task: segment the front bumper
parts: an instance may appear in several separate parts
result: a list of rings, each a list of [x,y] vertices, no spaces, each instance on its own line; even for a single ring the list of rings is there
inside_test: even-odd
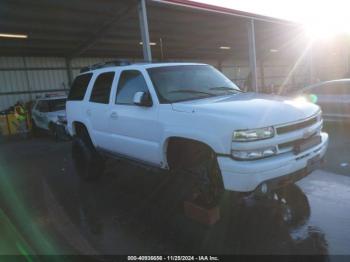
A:
[[[303,152],[295,156],[292,152],[282,154],[269,158],[252,161],[236,161],[229,157],[218,157],[218,162],[221,172],[223,178],[224,186],[226,190],[242,192],[249,192],[253,191],[262,183],[273,179],[291,174],[305,169],[309,160],[316,156],[323,158],[326,152],[328,144],[328,133],[321,133],[322,142],[318,145]]]
[[[59,137],[64,138],[69,138],[70,136],[70,134],[68,130],[67,125],[66,123],[58,122],[57,120],[56,125],[56,131]]]

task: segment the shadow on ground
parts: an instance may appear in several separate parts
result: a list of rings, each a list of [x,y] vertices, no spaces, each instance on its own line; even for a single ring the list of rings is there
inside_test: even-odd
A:
[[[0,151],[2,171],[1,178],[10,181],[11,187],[2,185],[1,192],[4,196],[0,201],[2,208],[26,239],[32,239],[33,227],[38,226],[44,240],[49,238],[55,248],[45,252],[69,254],[189,254],[201,253],[214,254],[329,254],[331,246],[348,241],[346,232],[350,233],[347,226],[342,222],[350,218],[348,212],[344,212],[344,217],[332,222],[324,221],[322,213],[337,212],[340,205],[327,207],[338,202],[330,194],[316,195],[322,191],[315,186],[318,182],[318,171],[298,185],[293,185],[260,200],[250,197],[239,200],[234,194],[226,192],[220,204],[221,212],[221,220],[214,226],[202,226],[183,215],[183,202],[189,195],[189,184],[185,177],[151,172],[116,161],[109,161],[105,174],[97,181],[89,183],[83,182],[77,177],[71,161],[69,142],[55,142],[47,138],[37,138],[30,140],[3,142]],[[339,149],[348,154],[343,144],[348,142],[346,137],[341,144],[338,136],[333,144],[331,135],[330,153]],[[16,196],[22,209],[26,210],[24,218],[18,219],[18,205],[6,193],[12,191]],[[335,169],[329,162],[335,156],[327,155],[327,170]],[[338,175],[326,174],[336,184]],[[328,227],[331,223],[335,223],[338,227]],[[341,136],[346,136],[346,132],[340,131]],[[350,195],[344,188],[345,195]],[[346,253],[346,248],[339,253]],[[343,232],[338,228],[345,228]]]

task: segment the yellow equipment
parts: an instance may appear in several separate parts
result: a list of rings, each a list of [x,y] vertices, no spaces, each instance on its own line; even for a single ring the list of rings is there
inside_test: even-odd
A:
[[[22,114],[20,118],[19,119],[17,114],[13,113],[8,114],[4,115],[0,115],[0,135],[6,136],[7,135],[12,135],[24,133],[28,132],[31,130],[31,126],[30,117],[28,112],[26,112],[24,117]]]

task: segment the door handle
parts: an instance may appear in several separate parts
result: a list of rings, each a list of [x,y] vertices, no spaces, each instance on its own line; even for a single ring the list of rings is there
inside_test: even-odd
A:
[[[110,117],[113,119],[117,119],[118,117],[118,113],[114,111],[110,114]]]

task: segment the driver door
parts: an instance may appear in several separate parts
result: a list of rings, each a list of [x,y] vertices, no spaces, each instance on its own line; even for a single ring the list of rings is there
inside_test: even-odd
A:
[[[109,114],[109,127],[111,139],[110,149],[118,154],[154,165],[159,166],[161,159],[160,154],[161,150],[160,147],[161,127],[158,121],[158,110],[157,106],[153,101],[153,105],[148,107],[135,105],[133,99],[136,92],[149,92],[146,81],[142,72],[138,70],[123,70],[120,74],[116,92],[115,99],[111,107]]]

